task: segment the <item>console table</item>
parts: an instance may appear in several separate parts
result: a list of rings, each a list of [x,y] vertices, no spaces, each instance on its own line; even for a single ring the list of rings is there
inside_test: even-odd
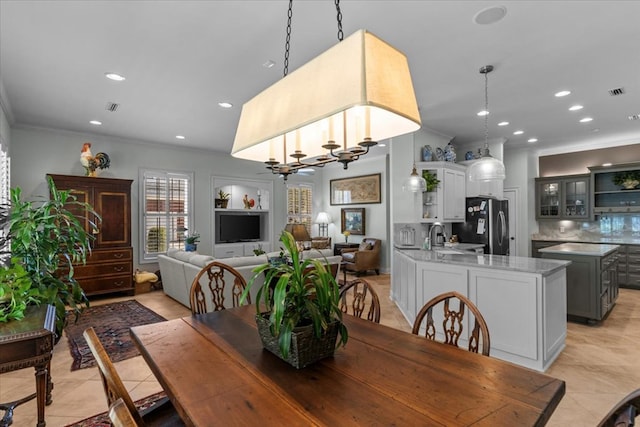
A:
[[[334,255],[340,255],[342,254],[342,250],[346,248],[357,248],[359,247],[359,243],[335,243],[334,246]]]
[[[0,374],[29,367],[35,367],[36,387],[36,393],[18,400],[0,405],[0,409],[5,410],[5,415],[0,421],[0,425],[7,426],[11,424],[14,410],[18,405],[37,397],[38,427],[43,427],[47,424],[44,419],[45,404],[51,404],[51,391],[53,386],[49,376],[49,370],[53,347],[55,326],[55,307],[51,305],[41,305],[28,307],[23,320],[4,323],[0,324]]]

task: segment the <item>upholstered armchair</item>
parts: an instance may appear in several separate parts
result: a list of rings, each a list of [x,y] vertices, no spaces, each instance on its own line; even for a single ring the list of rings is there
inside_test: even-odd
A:
[[[368,270],[374,270],[379,276],[380,260],[381,240],[379,239],[365,237],[360,244],[358,248],[348,248],[342,249],[342,259],[344,263],[343,267],[350,271],[356,272],[358,276]]]

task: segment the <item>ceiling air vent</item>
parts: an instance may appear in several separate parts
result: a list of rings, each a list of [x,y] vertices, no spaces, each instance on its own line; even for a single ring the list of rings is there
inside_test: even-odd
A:
[[[119,108],[119,104],[111,102],[108,102],[106,105],[105,109],[108,111],[113,112],[117,112],[115,111]]]
[[[631,120],[640,120],[640,114],[636,114],[628,116],[628,119]]]
[[[623,87],[621,87],[617,88],[611,89],[608,91],[610,96],[617,96],[621,95],[625,93],[625,91]]]

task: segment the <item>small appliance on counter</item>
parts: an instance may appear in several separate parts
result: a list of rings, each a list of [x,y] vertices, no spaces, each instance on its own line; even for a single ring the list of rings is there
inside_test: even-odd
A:
[[[459,241],[463,243],[480,243],[484,244],[484,253],[488,254],[503,255],[509,255],[508,209],[508,201],[495,199],[490,197],[471,197],[466,199],[465,223],[455,223],[452,225],[453,233],[458,235]]]
[[[408,225],[404,225],[400,230],[400,245],[405,246],[415,246],[415,229]]]

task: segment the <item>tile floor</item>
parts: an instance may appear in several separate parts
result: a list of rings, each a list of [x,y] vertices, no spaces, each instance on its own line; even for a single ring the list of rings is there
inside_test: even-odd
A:
[[[609,317],[601,325],[591,326],[569,323],[566,349],[546,373],[566,381],[566,393],[550,420],[549,426],[589,427],[596,425],[614,404],[631,391],[640,387],[640,291],[622,289],[616,306]],[[52,373],[55,386],[53,392],[53,403],[46,408],[46,420],[49,427],[63,426],[106,410],[106,403],[97,368],[84,369],[70,372],[71,358],[65,336],[55,347],[52,363]],[[134,400],[159,391],[160,387],[142,358],[138,356],[115,364]],[[370,275],[365,278],[376,287],[382,304],[381,323],[408,332],[412,329],[389,297],[389,275]],[[34,392],[34,378],[32,368],[0,375],[0,402],[14,400]],[[189,315],[191,311],[166,296],[160,291],[135,296],[137,300],[168,319]],[[36,415],[35,401],[31,401],[17,408],[14,415],[14,427],[35,426]],[[131,297],[120,297],[92,301],[94,305]]]

